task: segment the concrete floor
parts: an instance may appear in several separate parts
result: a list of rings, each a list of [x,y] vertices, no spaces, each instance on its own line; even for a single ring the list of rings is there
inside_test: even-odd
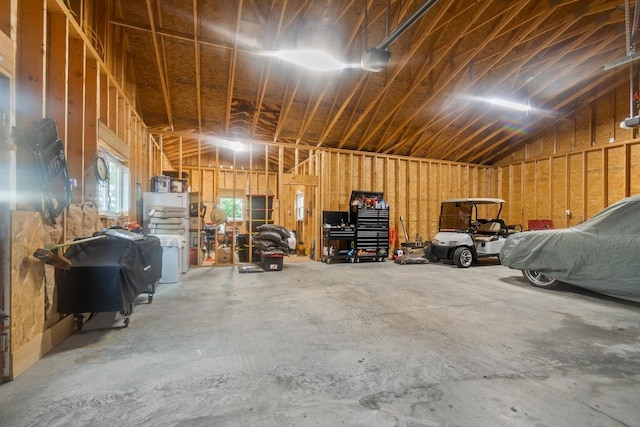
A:
[[[282,272],[240,274],[235,266],[191,269],[178,284],[161,284],[151,305],[141,297],[127,329],[114,329],[114,315],[101,312],[15,381],[0,386],[0,425],[7,426],[373,426],[637,426],[640,419],[640,305],[584,292],[570,286],[558,292],[529,287],[518,273],[489,261],[465,270],[446,263],[427,265],[399,265],[392,262],[326,265],[318,262],[293,262],[287,258]]]

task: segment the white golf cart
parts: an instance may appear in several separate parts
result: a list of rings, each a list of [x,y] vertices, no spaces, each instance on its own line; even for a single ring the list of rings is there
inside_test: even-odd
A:
[[[488,257],[499,257],[500,249],[509,235],[522,230],[522,226],[507,226],[500,216],[504,200],[496,198],[457,198],[442,200],[439,222],[439,231],[431,242],[425,247],[425,257],[431,262],[437,262],[441,259],[453,259],[455,265],[461,268],[466,268],[479,258]]]

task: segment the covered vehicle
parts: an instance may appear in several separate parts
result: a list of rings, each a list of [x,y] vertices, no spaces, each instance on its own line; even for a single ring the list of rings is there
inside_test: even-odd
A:
[[[442,201],[439,222],[439,231],[431,242],[427,243],[425,250],[425,257],[431,262],[437,262],[442,259],[452,259],[456,265],[461,268],[469,267],[477,258],[490,257],[498,257],[501,248],[508,236],[517,231],[515,226],[507,226],[500,216],[504,200],[497,198],[456,198]]]
[[[563,229],[532,231],[511,236],[502,247],[500,254],[502,264],[508,267],[522,270],[523,275],[532,285],[540,287],[555,287],[560,281],[612,296],[636,301],[640,301],[640,196],[633,196],[622,200],[606,208],[587,221],[570,228]]]

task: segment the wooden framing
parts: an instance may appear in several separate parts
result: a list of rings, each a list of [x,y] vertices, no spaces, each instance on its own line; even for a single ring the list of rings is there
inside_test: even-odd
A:
[[[65,145],[70,174],[79,184],[74,189],[74,203],[95,201],[97,192],[92,163],[98,147],[116,152],[131,169],[131,211],[121,221],[142,218],[135,201],[136,193],[148,190],[151,177],[169,169],[189,173],[191,189],[198,192],[206,206],[214,206],[222,194],[274,194],[274,220],[301,231],[308,250],[315,241],[314,259],[319,259],[322,210],[348,210],[351,190],[382,191],[391,207],[391,225],[399,234],[395,246],[403,242],[401,216],[409,238],[431,239],[437,231],[440,200],[451,197],[503,197],[508,201],[504,211],[507,222],[525,224],[532,219],[551,219],[556,227],[574,226],[622,197],[639,194],[640,146],[636,131],[621,129],[618,123],[628,116],[628,77],[623,73],[591,76],[606,58],[614,57],[621,36],[602,29],[617,28],[620,16],[617,2],[606,0],[583,11],[586,24],[568,34],[575,23],[569,19],[550,30],[543,24],[557,13],[573,14],[578,2],[516,2],[488,17],[492,1],[465,4],[450,2],[434,10],[433,19],[418,23],[411,42],[397,47],[396,61],[387,73],[356,75],[349,82],[312,81],[275,63],[261,61],[260,77],[254,81],[244,73],[248,59],[236,37],[230,44],[220,44],[202,23],[208,13],[197,0],[186,3],[195,18],[189,34],[169,31],[162,25],[171,19],[150,0],[142,2],[149,26],[141,26],[115,16],[133,2],[38,0],[11,0],[0,12],[0,72],[9,79],[15,125],[20,129],[44,117],[54,117]],[[9,300],[11,315],[8,379],[16,377],[71,331],[70,319],[51,316],[56,307],[43,308],[44,297],[51,288],[51,274],[30,258],[34,248],[65,237],[65,227],[48,232],[34,207],[25,201],[10,217],[11,251]],[[496,125],[503,122],[486,111],[471,111],[467,105],[458,106],[443,94],[452,88],[464,91],[498,74],[486,90],[509,84],[515,93],[524,91],[523,77],[534,71],[553,75],[530,91],[529,96],[539,96],[568,79],[585,85],[565,98],[544,98],[550,110],[563,112],[561,117],[536,117],[534,135]],[[310,16],[315,2],[285,2],[278,16],[270,16],[253,1],[222,2],[217,13],[230,19],[237,34],[249,23],[241,15],[248,10],[256,20],[252,23],[272,44],[301,17]],[[245,121],[249,130],[248,152],[235,152],[209,143],[212,121],[229,131],[242,112],[230,113],[240,91],[256,105]],[[141,113],[152,97],[140,99],[143,69],[134,67],[133,53],[151,55],[161,100],[145,117],[163,116],[150,131]],[[169,63],[176,41],[187,42],[193,57],[195,87],[185,103]],[[337,12],[337,22],[356,22],[347,38],[351,50],[357,42],[362,15],[346,9]],[[304,191],[308,215],[303,225],[291,220],[296,191]],[[33,176],[21,169],[16,193],[29,194],[38,186]],[[138,33],[152,36],[148,51],[134,52]],[[193,129],[177,130],[176,110],[196,123]],[[204,58],[219,49],[220,70],[212,69]],[[535,64],[531,58],[561,48],[558,56]],[[422,45],[432,52],[418,65],[412,59]],[[376,6],[369,29],[378,28],[384,13]],[[491,43],[494,50],[478,56],[477,44],[487,46]],[[211,97],[224,106],[219,111],[206,106]],[[612,17],[601,22],[590,18],[605,11]],[[581,68],[566,67],[562,60],[565,55]],[[487,37],[472,46],[476,30]],[[411,8],[404,7],[396,17],[401,21]],[[597,53],[599,62],[595,65],[587,60]],[[25,272],[11,266],[28,266]],[[414,7],[418,0],[402,3]],[[87,32],[93,22],[95,33]]]
[[[249,170],[240,170],[234,165],[216,163],[217,158],[203,166],[200,158],[187,158],[181,169],[189,174],[191,187],[200,193],[199,198],[208,208],[218,203],[218,197],[221,191],[231,194],[274,194],[274,218],[277,223],[292,229],[301,229],[291,218],[294,210],[294,190],[303,191],[314,199],[309,204],[310,217],[302,226],[305,231],[301,239],[306,242],[321,242],[320,221],[322,210],[349,210],[349,198],[352,190],[383,191],[391,209],[390,226],[397,230],[399,240],[393,243],[398,247],[404,240],[400,220],[402,216],[410,239],[420,238],[424,241],[430,240],[437,231],[440,199],[451,197],[497,197],[499,193],[496,171],[494,167],[397,156],[392,156],[332,149],[314,149],[306,147],[291,147],[275,144],[249,144]],[[253,152],[263,152],[264,165],[258,165],[260,169],[254,169]],[[284,159],[290,157],[298,160],[288,169],[284,169]],[[235,224],[241,233],[247,233],[246,224]],[[269,151],[277,150],[277,159],[270,158]],[[315,250],[314,259],[320,259],[319,250]],[[179,165],[173,165],[175,171]]]
[[[86,35],[79,16],[90,19],[92,14],[101,14],[99,7],[106,7],[104,2],[95,3],[73,2],[79,9],[71,12],[62,0],[22,0],[10,2],[8,8],[1,11],[3,20],[17,23],[15,33],[12,25],[1,24],[0,42],[3,58],[16,58],[15,79],[16,102],[14,109],[16,128],[21,129],[45,117],[51,117],[56,121],[59,136],[64,140],[69,174],[78,184],[73,193],[73,203],[96,201],[96,184],[92,161],[98,147],[99,132],[103,138],[99,146],[118,152],[131,167],[131,182],[146,186],[151,170],[155,171],[159,162],[150,161],[146,153],[155,149],[147,143],[148,133],[130,100],[94,46],[95,41]],[[74,330],[72,318],[57,316],[56,306],[44,306],[54,300],[53,269],[30,256],[36,248],[65,239],[65,214],[55,228],[46,224],[37,210],[38,204],[22,198],[17,201],[21,210],[11,211],[10,224],[11,269],[8,274],[9,333],[3,339],[8,345],[7,359],[2,363],[4,379],[13,379]],[[39,194],[40,188],[36,174],[28,167],[28,154],[18,148],[15,163],[20,165],[20,179],[7,177],[16,184],[16,195]],[[14,37],[18,55],[7,50],[12,42],[6,37]],[[135,191],[133,191],[130,216],[136,217]],[[15,164],[6,169],[15,171]],[[127,76],[123,70],[122,81]],[[32,212],[27,206],[36,207]]]
[[[581,150],[534,159],[499,167],[499,172],[503,181],[501,196],[508,200],[507,221],[511,223],[527,224],[529,220],[540,219],[551,219],[557,229],[575,225],[591,217],[607,206],[625,197],[640,194],[640,186],[629,178],[639,169],[640,153],[640,140],[631,140],[598,147],[591,147]]]

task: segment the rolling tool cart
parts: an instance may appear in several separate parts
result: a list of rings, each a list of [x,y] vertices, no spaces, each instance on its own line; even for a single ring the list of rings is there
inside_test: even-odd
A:
[[[58,312],[62,314],[73,314],[76,319],[77,330],[81,330],[84,322],[84,313],[107,312],[118,312],[124,316],[124,326],[128,327],[130,315],[133,311],[133,303],[136,297],[144,293],[148,293],[148,303],[152,302],[155,286],[162,274],[162,262],[163,250],[158,238],[151,235],[134,237],[119,229],[117,235],[109,235],[104,239],[90,241],[70,246],[64,255],[71,263],[70,270],[56,269],[56,284],[59,293],[58,302]]]
[[[354,247],[353,262],[358,262],[364,260],[386,261],[389,254],[390,241],[389,240],[389,207],[384,198],[382,192],[359,191],[352,191],[350,206],[350,222],[354,227]]]

